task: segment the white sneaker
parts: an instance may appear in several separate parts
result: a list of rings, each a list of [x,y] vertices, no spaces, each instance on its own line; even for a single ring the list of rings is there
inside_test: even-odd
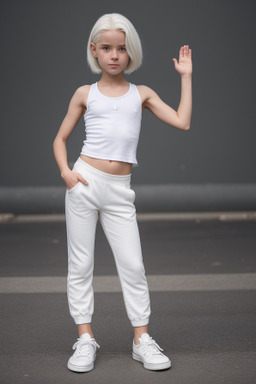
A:
[[[84,333],[81,337],[76,340],[78,340],[73,346],[73,350],[75,350],[74,354],[70,358],[67,365],[68,369],[77,372],[88,372],[94,368],[94,362],[96,358],[96,353],[97,347],[100,348],[95,339],[91,337],[89,333]]]
[[[159,345],[150,337],[148,333],[143,333],[139,339],[140,344],[136,345],[133,340],[133,350],[132,357],[136,360],[142,362],[145,368],[151,370],[161,370],[166,369],[171,367],[171,362],[169,358],[162,353],[163,349],[161,349]]]

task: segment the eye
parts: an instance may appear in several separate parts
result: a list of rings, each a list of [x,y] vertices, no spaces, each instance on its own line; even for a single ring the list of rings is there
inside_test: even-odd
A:
[[[120,51],[122,52],[126,52],[126,48],[124,47],[120,47]]]
[[[108,51],[109,49],[109,47],[103,47],[103,50]]]

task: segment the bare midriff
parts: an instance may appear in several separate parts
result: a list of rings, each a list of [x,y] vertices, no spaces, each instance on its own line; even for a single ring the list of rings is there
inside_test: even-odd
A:
[[[133,164],[119,161],[117,161],[100,159],[94,158],[81,154],[80,153],[80,158],[88,164],[93,167],[103,172],[115,175],[127,175],[131,173],[132,165]]]

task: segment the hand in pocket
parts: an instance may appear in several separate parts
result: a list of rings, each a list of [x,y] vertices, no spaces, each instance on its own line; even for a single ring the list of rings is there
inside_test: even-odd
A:
[[[79,182],[83,183],[86,187],[88,184],[88,183],[83,177],[80,173],[73,171],[69,170],[62,173],[62,175],[61,175],[66,185],[68,190],[70,190],[75,187],[75,185]]]

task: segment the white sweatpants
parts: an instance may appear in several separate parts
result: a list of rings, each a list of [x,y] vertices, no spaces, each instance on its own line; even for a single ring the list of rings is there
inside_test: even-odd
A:
[[[71,189],[66,191],[65,201],[68,253],[68,268],[67,293],[70,313],[76,324],[90,323],[94,309],[94,295],[92,286],[94,262],[94,251],[96,224],[99,219],[113,253],[122,289],[126,311],[132,326],[142,326],[148,324],[151,311],[148,284],[146,279],[136,215],[136,210],[134,205],[135,193],[131,188],[131,175],[112,175],[96,169],[85,162],[79,157],[72,170],[78,172],[88,181],[88,187],[80,182]]]

